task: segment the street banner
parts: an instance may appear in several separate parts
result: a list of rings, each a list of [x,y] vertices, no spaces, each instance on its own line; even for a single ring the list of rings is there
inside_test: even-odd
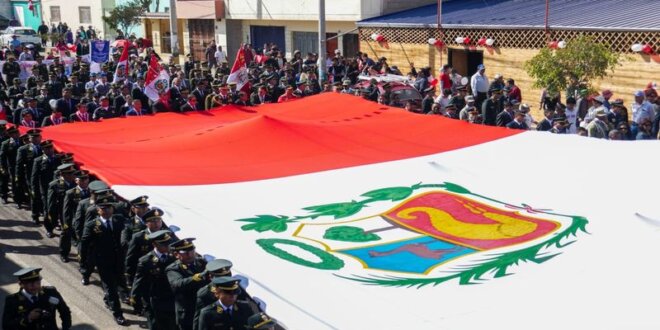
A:
[[[101,63],[105,63],[109,61],[110,46],[110,42],[107,40],[96,40],[90,42],[91,50],[91,56],[92,62]]]
[[[416,114],[344,94],[324,93],[295,102],[248,107],[228,106],[205,112],[165,113],[128,120],[113,119],[96,123],[75,123],[43,128],[44,139],[52,139],[58,150],[75,153],[77,163],[111,185],[115,192],[127,200],[148,194],[150,205],[164,209],[164,220],[179,238],[195,237],[196,252],[208,259],[221,258],[233,261],[232,272],[245,278],[241,283],[249,294],[265,302],[265,311],[289,329],[474,329],[541,330],[560,329],[660,329],[657,309],[660,239],[660,205],[652,188],[660,186],[656,172],[659,141],[612,141],[579,136],[484,126],[438,116]]]

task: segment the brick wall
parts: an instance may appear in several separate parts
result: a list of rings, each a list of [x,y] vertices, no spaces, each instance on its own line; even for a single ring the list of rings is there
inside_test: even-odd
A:
[[[614,94],[613,98],[623,98],[631,114],[630,106],[634,100],[633,91],[643,89],[649,81],[660,82],[660,58],[646,55],[633,54],[622,57],[622,65],[602,81],[597,82],[593,85],[598,89],[607,88],[612,90]],[[492,78],[496,73],[500,73],[506,78],[514,78],[517,85],[522,89],[523,101],[532,107],[532,114],[535,118],[542,119],[542,112],[539,108],[539,104],[541,89],[532,87],[533,81],[524,70],[524,63],[539,51],[531,49],[496,48],[491,53],[484,50],[484,64],[487,68],[486,72],[487,76]],[[440,54],[435,48],[424,44],[414,44],[398,43],[394,40],[389,40],[389,49],[380,46],[374,42],[361,41],[360,50],[368,53],[372,58],[387,57],[389,65],[397,65],[404,74],[409,71],[409,61],[414,63],[416,67],[431,66],[435,76],[442,64],[447,62],[447,53]],[[563,100],[566,95],[562,95]]]

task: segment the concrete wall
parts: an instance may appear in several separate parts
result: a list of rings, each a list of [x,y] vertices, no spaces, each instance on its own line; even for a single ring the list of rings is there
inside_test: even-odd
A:
[[[286,20],[318,20],[319,0],[225,0],[227,5],[226,9],[227,17],[233,19],[263,19]],[[331,21],[357,21],[372,17],[416,7],[436,2],[436,0],[326,0],[326,20]]]
[[[242,42],[248,43],[248,37],[251,25],[260,26],[285,26],[285,48],[287,57],[291,58],[293,54],[293,31],[304,32],[318,32],[318,21],[289,21],[267,20],[242,20]],[[346,32],[355,29],[356,27],[354,22],[336,21],[327,21],[326,28],[326,33],[331,33]]]
[[[601,81],[594,82],[594,86],[598,89],[610,88],[614,94],[613,99],[622,98],[631,113],[630,106],[634,100],[633,92],[644,88],[649,81],[660,82],[660,60],[646,55],[635,54],[623,56],[622,65],[616,68],[614,72]],[[529,77],[524,69],[524,63],[539,52],[537,50],[529,49],[496,48],[492,52],[484,51],[484,64],[486,68],[486,74],[490,79],[498,72],[506,78],[513,78],[521,89],[524,103],[528,103],[532,108],[532,115],[540,120],[543,116],[539,106],[541,90],[533,87],[533,79]],[[440,53],[432,46],[421,44],[401,44],[393,42],[389,42],[389,50],[373,42],[361,41],[360,47],[361,51],[367,52],[371,58],[386,57],[390,65],[397,65],[404,74],[409,72],[409,61],[414,63],[416,67],[431,66],[435,77],[442,64],[447,63],[447,52]],[[562,101],[566,96],[562,94]]]
[[[75,31],[80,25],[87,26],[92,25],[100,38],[108,38],[114,35],[114,31],[108,31],[102,19],[105,13],[113,9],[115,5],[114,0],[52,0],[42,3],[44,4],[43,13],[44,21],[50,26],[51,23],[59,23],[51,19],[50,6],[59,6],[60,8],[61,22],[66,22],[68,26]],[[90,7],[91,11],[91,24],[87,23],[81,23],[79,19],[79,7],[82,6]]]

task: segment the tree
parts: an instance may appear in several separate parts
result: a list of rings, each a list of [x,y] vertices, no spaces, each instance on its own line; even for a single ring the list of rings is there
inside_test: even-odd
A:
[[[606,44],[596,42],[593,38],[586,36],[581,36],[568,42],[566,48],[553,50],[549,48],[544,48],[535,56],[525,63],[525,69],[530,76],[535,79],[534,87],[546,89],[551,95],[566,89],[572,77],[585,84],[588,90],[592,90],[591,84],[593,80],[602,79],[619,64],[620,54],[612,51]]]
[[[146,13],[150,12],[150,8],[152,4],[152,0],[135,0],[135,3],[143,8]],[[159,2],[159,0],[156,0],[156,11],[158,10]]]
[[[104,22],[109,25],[113,29],[118,29],[123,31],[125,35],[128,35],[132,27],[140,23],[140,18],[146,11],[142,4],[143,0],[136,0],[119,5],[110,11],[108,16],[103,17]]]

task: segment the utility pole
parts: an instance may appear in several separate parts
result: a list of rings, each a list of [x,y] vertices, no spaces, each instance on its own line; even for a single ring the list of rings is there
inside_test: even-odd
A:
[[[177,23],[176,4],[176,0],[170,0],[170,27],[171,37],[170,39],[172,56],[176,58],[179,56],[178,41],[178,27]]]
[[[325,0],[319,0],[319,54],[318,79],[321,86],[326,80],[326,42],[326,32],[325,9]]]

